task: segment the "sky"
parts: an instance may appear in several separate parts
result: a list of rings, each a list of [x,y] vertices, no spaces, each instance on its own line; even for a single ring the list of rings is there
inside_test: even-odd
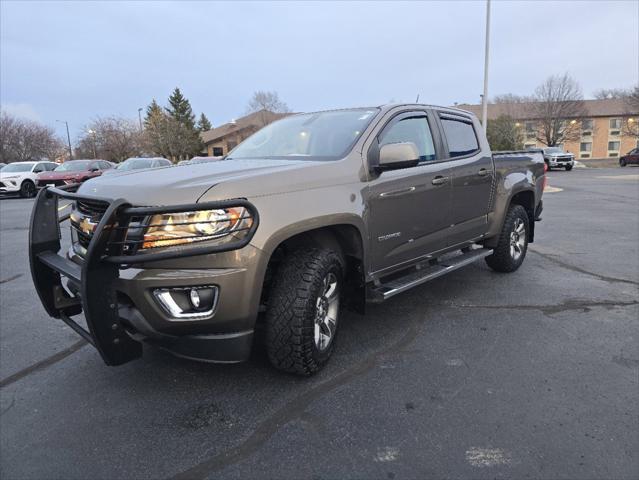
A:
[[[254,90],[275,90],[293,111],[308,111],[405,101],[447,105],[458,103],[478,103],[483,89],[485,2],[265,2],[108,2],[0,1],[0,103],[3,110],[48,124],[65,136],[64,125],[55,120],[67,120],[74,140],[91,120],[100,116],[122,116],[137,120],[138,108],[147,106],[154,97],[163,105],[176,85],[190,101],[197,116],[203,111],[215,126],[242,116]],[[489,96],[506,93],[529,94],[549,75],[568,73],[579,82],[587,99],[599,88],[630,87],[639,82],[639,1],[527,2],[493,0],[491,14]]]

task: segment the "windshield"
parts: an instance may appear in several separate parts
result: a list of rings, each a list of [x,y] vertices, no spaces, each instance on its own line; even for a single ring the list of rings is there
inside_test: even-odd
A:
[[[354,143],[369,124],[379,109],[356,109],[352,110],[333,111],[296,115],[284,118],[265,127],[237,146],[229,155],[228,159],[252,158],[283,159],[293,159],[308,158],[314,160],[336,160],[346,155]]]
[[[84,171],[88,170],[91,161],[68,161],[57,167],[54,171],[58,172],[67,171]]]
[[[32,163],[12,163],[14,164],[9,164],[1,169],[3,173],[20,172],[30,172],[34,164]]]
[[[545,151],[547,153],[563,153],[562,149],[558,147],[548,147],[550,148],[546,148]]]
[[[117,166],[117,170],[121,171],[125,171],[139,169],[148,168],[152,167],[153,161],[152,159],[129,159],[122,163]]]

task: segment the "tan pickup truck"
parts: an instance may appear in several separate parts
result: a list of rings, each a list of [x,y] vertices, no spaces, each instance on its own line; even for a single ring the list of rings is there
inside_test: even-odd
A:
[[[343,307],[363,312],[366,304],[379,302],[482,258],[496,271],[513,272],[522,264],[541,212],[545,174],[543,157],[540,153],[510,152],[492,154],[480,124],[471,113],[455,109],[417,104],[398,104],[292,115],[269,125],[240,144],[224,160],[105,176],[85,182],[76,193],[49,187],[42,189],[35,202],[30,227],[30,257],[33,280],[44,307],[51,316],[63,320],[94,345],[108,365],[119,365],[142,355],[142,341],[164,348],[179,356],[210,362],[235,362],[247,359],[256,340],[264,341],[271,363],[282,371],[311,375],[325,364],[333,351]],[[62,198],[73,202],[71,214],[60,216],[57,205]],[[61,234],[70,234],[70,250],[62,252]],[[87,329],[72,318],[84,312]]]

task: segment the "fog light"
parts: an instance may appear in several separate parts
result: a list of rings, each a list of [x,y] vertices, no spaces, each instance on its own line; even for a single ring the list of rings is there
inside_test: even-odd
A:
[[[190,292],[190,299],[192,306],[196,309],[200,307],[200,296],[197,289],[193,288],[192,288]]]
[[[193,287],[182,287],[157,289],[153,290],[153,294],[159,304],[166,313],[171,317],[178,320],[190,320],[207,317],[211,316],[216,306],[218,295],[218,286],[195,286]]]

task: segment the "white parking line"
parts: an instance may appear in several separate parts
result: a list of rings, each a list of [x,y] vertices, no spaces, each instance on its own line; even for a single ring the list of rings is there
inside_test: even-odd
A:
[[[614,175],[602,176],[598,176],[595,178],[607,179],[611,179],[632,180],[639,180],[639,174],[631,174],[627,175]]]

